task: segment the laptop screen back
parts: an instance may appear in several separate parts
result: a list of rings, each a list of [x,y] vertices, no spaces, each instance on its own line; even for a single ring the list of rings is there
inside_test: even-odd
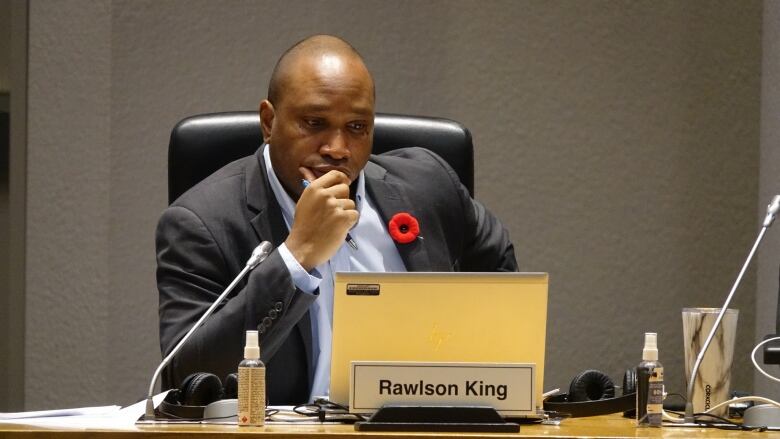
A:
[[[347,406],[349,399],[349,367],[351,361],[479,362],[536,363],[536,402],[541,405],[542,397],[547,311],[548,275],[544,273],[340,273],[335,278],[330,400]]]

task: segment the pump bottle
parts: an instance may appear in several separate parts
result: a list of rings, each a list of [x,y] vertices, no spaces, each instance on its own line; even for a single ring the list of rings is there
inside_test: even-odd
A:
[[[636,414],[637,425],[642,426],[661,427],[662,423],[663,401],[663,392],[664,388],[663,379],[663,366],[658,360],[657,333],[645,333],[645,339],[642,358],[642,362],[636,367],[637,385]]]
[[[260,350],[258,342],[258,331],[249,329],[246,333],[246,342],[244,350],[244,360],[239,363],[238,370],[238,426],[264,426],[266,400],[265,377],[265,365],[260,359]]]

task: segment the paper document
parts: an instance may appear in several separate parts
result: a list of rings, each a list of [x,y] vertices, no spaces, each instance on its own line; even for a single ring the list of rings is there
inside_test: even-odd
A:
[[[37,412],[5,413],[4,416],[17,415],[22,415],[26,417],[6,417],[0,418],[0,423],[10,423],[52,428],[75,428],[79,429],[90,428],[120,429],[133,427],[137,419],[145,412],[146,400],[144,399],[130,406],[120,409],[120,406],[94,407],[75,409],[54,410]],[[153,397],[154,405],[158,405],[167,394],[167,390]]]
[[[0,413],[0,420],[7,420],[33,418],[67,416],[94,415],[101,415],[119,411],[122,407],[118,405],[110,405],[112,406],[89,407],[51,410],[8,413]]]

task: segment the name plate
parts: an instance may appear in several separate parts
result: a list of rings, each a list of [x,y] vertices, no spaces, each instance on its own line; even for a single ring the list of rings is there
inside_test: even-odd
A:
[[[403,362],[352,361],[350,373],[350,411],[360,413],[372,413],[387,404],[415,405],[488,406],[495,408],[502,416],[520,416],[536,414],[535,388],[535,365],[516,363],[454,363],[450,362],[432,363]]]

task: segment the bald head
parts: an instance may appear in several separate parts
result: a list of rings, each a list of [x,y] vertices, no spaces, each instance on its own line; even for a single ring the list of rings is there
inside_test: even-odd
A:
[[[318,35],[301,41],[288,50],[278,61],[271,78],[268,97],[260,103],[259,113],[264,142],[268,144],[270,158],[275,174],[289,195],[296,201],[303,191],[301,180],[313,181],[330,173],[354,183],[371,154],[373,134],[375,97],[373,80],[359,54],[347,42],[332,36]]]
[[[296,78],[296,73],[300,73],[301,69],[309,68],[313,66],[319,69],[329,70],[334,73],[348,69],[361,71],[359,73],[367,75],[371,83],[371,91],[374,95],[374,87],[373,80],[360,55],[355,48],[345,41],[337,37],[329,35],[315,35],[300,41],[287,50],[279,59],[274,69],[269,83],[267,99],[275,106],[279,105],[284,99],[285,92]]]

